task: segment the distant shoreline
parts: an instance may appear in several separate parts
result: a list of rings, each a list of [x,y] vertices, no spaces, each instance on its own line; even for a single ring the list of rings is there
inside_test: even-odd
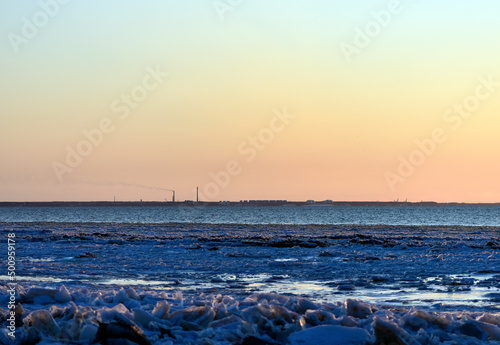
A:
[[[423,206],[427,207],[432,206],[500,206],[500,203],[465,203],[453,202],[441,203],[429,201],[417,202],[403,202],[391,201],[387,202],[365,201],[297,201],[275,200],[255,200],[233,201],[221,201],[197,202],[196,201],[179,201],[175,202],[169,201],[77,201],[53,201],[31,202],[10,202],[8,201],[0,202],[0,207],[157,207],[161,206],[166,207],[186,206],[197,207],[205,206],[212,207],[225,206],[244,207],[267,206],[363,206]]]

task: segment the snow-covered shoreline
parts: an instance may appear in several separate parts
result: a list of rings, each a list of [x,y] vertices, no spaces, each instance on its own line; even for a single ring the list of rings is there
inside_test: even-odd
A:
[[[95,339],[100,326],[100,343],[114,343],[103,338],[125,332],[140,343],[177,344],[306,344],[301,339],[316,339],[308,344],[321,344],[320,339],[344,336],[364,342],[381,344],[390,340],[413,344],[498,342],[500,287],[499,227],[429,226],[287,225],[55,223],[0,223],[1,233],[16,233],[16,269],[18,288],[16,302],[23,306],[18,308],[17,339],[46,339],[46,344],[56,341],[84,343]],[[5,282],[1,289],[2,333],[6,336],[8,287]]]
[[[67,288],[63,285],[58,289],[31,287],[19,283],[16,295],[17,301],[15,343],[64,343],[167,344],[387,344],[500,344],[500,315],[481,312],[429,312],[415,308],[395,308],[372,305],[359,300],[351,299],[334,303],[318,303],[299,296],[288,296],[269,293],[254,294],[237,300],[231,296],[212,294],[186,297],[180,292],[167,293],[163,291],[146,289],[136,290],[132,288],[90,290],[86,288]],[[6,309],[1,309],[1,331],[0,340],[2,344],[13,343],[7,334]],[[5,283],[0,289],[2,300],[9,294]]]

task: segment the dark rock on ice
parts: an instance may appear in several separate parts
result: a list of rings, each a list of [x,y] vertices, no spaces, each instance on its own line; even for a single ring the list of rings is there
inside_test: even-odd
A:
[[[486,246],[494,249],[500,249],[499,243],[491,241],[488,241],[486,244]]]
[[[326,247],[328,246],[328,244],[324,242],[320,241],[309,241],[287,240],[282,240],[280,241],[276,241],[269,243],[268,247],[283,248],[291,248],[296,247],[307,248]]]
[[[376,261],[381,260],[380,258],[375,256],[371,256],[367,255],[366,257],[365,255],[365,261]]]
[[[107,241],[107,244],[115,244],[120,245],[124,245],[127,243],[122,239],[111,239]]]
[[[387,282],[389,279],[387,277],[381,276],[374,276],[371,278],[373,282]]]
[[[99,257],[95,254],[90,252],[86,252],[85,254],[74,257],[77,258],[96,258]]]

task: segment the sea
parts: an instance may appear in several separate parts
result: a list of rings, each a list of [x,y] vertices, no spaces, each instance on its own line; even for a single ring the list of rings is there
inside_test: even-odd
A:
[[[335,205],[273,206],[102,206],[0,207],[0,232],[16,234],[16,279],[26,289],[37,286],[59,289],[62,284],[71,289],[87,288],[105,293],[130,287],[163,290],[172,293],[179,291],[188,296],[215,293],[243,298],[254,293],[295,294],[318,301],[335,302],[356,298],[379,305],[410,306],[439,311],[472,310],[498,313],[500,309],[500,254],[498,241],[500,232],[500,206],[448,206],[339,206]],[[0,279],[6,281],[10,277],[0,272]]]
[[[57,207],[0,207],[0,222],[67,222],[84,223],[88,222],[105,223],[188,223],[211,224],[289,224],[306,225],[310,224],[327,225],[349,224],[368,225],[421,225],[500,226],[500,206],[479,206],[475,205],[439,206],[342,206],[320,205],[300,206],[172,206],[168,207],[158,206],[123,206],[115,207],[111,206],[101,207],[79,206]]]

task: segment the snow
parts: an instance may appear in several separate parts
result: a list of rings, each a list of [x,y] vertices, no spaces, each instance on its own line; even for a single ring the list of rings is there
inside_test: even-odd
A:
[[[370,338],[369,334],[365,329],[354,327],[349,327],[329,325],[322,325],[291,334],[288,340],[290,345],[363,345],[368,343]]]
[[[458,344],[500,344],[500,260],[499,249],[491,245],[499,238],[500,229],[492,227],[330,226],[165,224],[21,223],[0,223],[0,231],[17,233],[16,272],[18,280],[16,290],[16,343],[82,343],[124,341],[140,344],[351,344],[355,343]],[[6,331],[8,314],[9,285],[5,276],[0,288],[0,344],[11,343]]]
[[[164,292],[148,289],[137,290],[130,288],[128,292],[139,295],[138,307],[131,308],[115,301],[125,290],[115,291],[101,288],[99,297],[95,298],[95,292],[82,288],[67,288],[71,301],[62,303],[57,302],[50,307],[30,303],[25,294],[21,294],[19,302],[25,309],[17,314],[23,324],[16,328],[16,343],[33,341],[86,343],[112,340],[142,344],[265,344],[369,344],[373,343],[382,344],[394,343],[407,344],[500,344],[500,315],[491,313],[466,311],[446,312],[429,312],[414,308],[398,308],[378,306],[354,299],[348,299],[342,302],[315,302],[299,296],[286,296],[273,293],[258,293],[239,299],[219,294],[192,296],[181,300],[170,297],[165,298]],[[0,335],[0,343],[7,344],[6,338]],[[5,317],[5,309],[0,310]]]

